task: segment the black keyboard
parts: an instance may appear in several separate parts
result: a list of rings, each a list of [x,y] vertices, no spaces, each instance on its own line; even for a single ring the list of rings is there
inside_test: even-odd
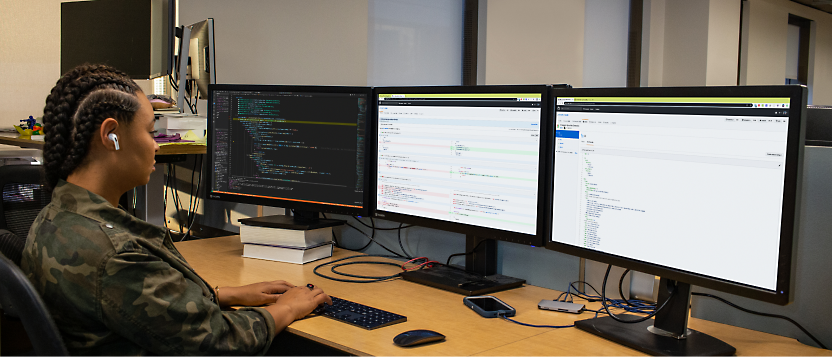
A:
[[[368,306],[335,297],[331,297],[333,304],[332,306],[324,304],[323,308],[319,308],[316,312],[319,315],[354,325],[369,330],[394,324],[407,321],[407,317]]]

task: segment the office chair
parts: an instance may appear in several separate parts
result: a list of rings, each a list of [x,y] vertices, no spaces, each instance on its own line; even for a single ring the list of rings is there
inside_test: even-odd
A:
[[[33,222],[39,213],[51,200],[42,184],[41,166],[21,165],[0,166],[0,189],[2,193],[0,208],[0,251],[15,263],[19,264],[26,237]]]
[[[0,256],[0,304],[6,314],[20,319],[28,336],[31,341],[35,355],[56,355],[65,356],[69,354],[64,345],[58,329],[50,315],[44,303],[30,282],[17,265],[4,256]]]

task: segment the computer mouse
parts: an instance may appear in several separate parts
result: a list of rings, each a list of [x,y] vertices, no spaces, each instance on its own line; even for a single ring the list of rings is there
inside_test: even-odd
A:
[[[437,332],[429,330],[410,330],[402,333],[394,337],[393,341],[395,345],[402,347],[407,347],[419,345],[427,343],[441,341],[445,339],[445,336]]]

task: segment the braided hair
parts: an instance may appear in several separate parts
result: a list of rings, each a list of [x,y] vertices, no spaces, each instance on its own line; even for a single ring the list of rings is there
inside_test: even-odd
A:
[[[65,74],[59,79],[46,99],[43,118],[45,137],[43,153],[46,186],[53,189],[60,179],[65,179],[78,167],[83,164],[89,149],[91,139],[105,118],[113,118],[124,125],[128,125],[140,107],[137,95],[141,90],[136,83],[123,72],[105,65],[91,65],[87,64],[76,67]]]

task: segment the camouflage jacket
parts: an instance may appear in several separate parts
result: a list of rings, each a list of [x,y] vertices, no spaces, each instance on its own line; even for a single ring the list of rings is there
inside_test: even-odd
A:
[[[53,192],[51,203],[42,210],[31,228],[21,260],[21,267],[42,297],[53,317],[71,354],[132,355],[262,354],[268,350],[275,332],[275,324],[270,314],[262,308],[242,308],[236,311],[223,311],[214,301],[214,291],[189,265],[175,248],[166,230],[133,217],[114,207],[103,198],[76,185],[61,180]]]

